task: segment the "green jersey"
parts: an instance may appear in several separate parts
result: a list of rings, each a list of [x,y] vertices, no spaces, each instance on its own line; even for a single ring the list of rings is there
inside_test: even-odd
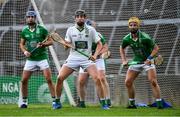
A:
[[[138,39],[136,41],[132,39],[131,33],[130,33],[124,37],[122,42],[121,46],[123,49],[128,46],[130,46],[132,48],[134,55],[133,61],[140,62],[140,63],[145,61],[147,58],[151,53],[154,48],[155,44],[154,40],[147,34],[144,32],[140,32],[139,30],[138,35]]]
[[[101,38],[101,41],[103,45],[106,43],[105,37],[98,32],[97,32],[99,37]],[[92,54],[94,54],[96,50],[97,44],[93,42],[92,45]]]
[[[48,33],[47,28],[46,30],[43,26],[39,25],[36,25],[35,29],[34,31],[30,31],[29,27],[27,26],[24,27],[21,33],[21,38],[25,40],[26,41],[25,46],[27,50],[27,51],[31,52],[35,47],[36,49],[37,44],[40,42],[41,42],[47,37]],[[33,52],[31,56],[27,58],[28,60],[37,61],[41,60],[48,59],[48,55],[47,48],[42,47],[44,48],[39,48],[35,51]]]

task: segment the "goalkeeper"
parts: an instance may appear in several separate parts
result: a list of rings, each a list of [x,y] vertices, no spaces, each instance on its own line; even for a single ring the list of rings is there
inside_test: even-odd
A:
[[[53,42],[51,38],[47,37],[48,35],[48,31],[43,27],[42,26],[37,24],[36,21],[36,13],[33,11],[28,11],[26,15],[26,18],[27,26],[25,26],[21,33],[20,48],[21,50],[27,58],[23,71],[22,75],[21,86],[22,99],[19,99],[23,101],[20,102],[20,108],[27,108],[28,84],[28,80],[30,79],[32,72],[34,72],[36,70],[42,70],[43,72],[43,74],[48,84],[50,91],[52,97],[55,102],[55,94],[54,85],[51,79],[51,71],[49,67],[48,59],[48,55],[46,47],[47,47],[53,44]],[[43,43],[43,41],[47,38],[47,41]],[[32,53],[30,52],[33,50],[34,50]]]
[[[127,88],[129,99],[129,104],[128,108],[136,108],[135,101],[135,90],[133,84],[134,81],[142,70],[143,70],[147,71],[148,77],[148,79],[150,83],[152,88],[153,96],[156,98],[157,108],[161,109],[162,108],[163,108],[162,100],[160,94],[160,88],[157,81],[156,69],[155,66],[152,61],[153,61],[153,58],[157,53],[159,49],[159,48],[155,43],[153,39],[147,34],[139,30],[140,26],[140,21],[138,17],[131,17],[128,21],[128,28],[129,26],[130,33],[128,34],[123,38],[122,43],[120,47],[120,55],[122,60],[122,64],[125,66],[128,65],[128,62],[126,58],[125,52],[125,48],[129,45],[132,49],[134,53],[133,63],[138,63],[135,65],[130,65],[127,72],[125,82],[125,84]]]
[[[110,54],[108,50],[108,46],[105,41],[105,39],[101,34],[97,32],[99,37],[101,38],[101,41],[103,45],[103,47],[100,52],[101,53],[98,57],[95,62],[96,64],[96,68],[97,66],[99,76],[101,81],[101,83],[103,87],[104,92],[106,100],[106,104],[110,107],[111,106],[110,93],[109,85],[106,78],[105,69],[105,59],[101,58],[104,57],[106,58],[110,56],[109,54]],[[87,107],[85,105],[85,86],[87,83],[89,75],[86,71],[85,73],[84,71],[81,67],[79,71],[79,76],[77,80],[78,80],[77,91],[78,89],[78,94],[80,98],[77,106],[83,108]],[[86,24],[94,27],[95,29],[96,27],[96,22],[92,21],[88,19],[86,20]],[[92,53],[94,53],[96,49],[96,45],[97,44],[93,43],[92,48]]]

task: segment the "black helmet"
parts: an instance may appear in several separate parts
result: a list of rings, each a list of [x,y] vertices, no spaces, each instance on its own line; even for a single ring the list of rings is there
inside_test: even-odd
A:
[[[76,16],[82,16],[86,17],[86,15],[85,10],[78,9],[80,10],[76,10],[75,15]]]

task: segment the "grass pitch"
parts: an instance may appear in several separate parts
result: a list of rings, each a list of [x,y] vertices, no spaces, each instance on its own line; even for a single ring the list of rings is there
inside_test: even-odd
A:
[[[18,105],[2,105],[1,103],[0,108],[0,116],[41,116],[180,116],[180,107],[170,108],[165,109],[161,109],[146,107],[138,107],[138,109],[127,109],[124,107],[112,107],[111,109],[107,110],[103,110],[99,107],[101,106],[87,106],[86,108],[82,108],[72,107],[68,105],[63,105],[63,108],[57,110],[53,110],[49,104],[30,104],[27,109],[21,109],[16,106]]]

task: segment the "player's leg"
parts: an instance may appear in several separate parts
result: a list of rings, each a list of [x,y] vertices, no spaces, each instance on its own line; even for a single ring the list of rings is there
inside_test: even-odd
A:
[[[54,97],[55,99],[55,89],[54,84],[51,78],[52,78],[51,75],[51,70],[48,68],[47,68],[43,70],[44,77],[45,77],[50,91],[52,98]]]
[[[96,90],[100,92],[98,94],[100,95],[98,95],[100,99],[102,106],[103,109],[109,109],[107,105],[106,104],[105,100],[105,96],[104,92],[100,79],[98,75],[98,72],[95,64],[93,64],[88,67],[86,68],[88,69],[86,69],[90,76],[92,76],[92,77],[94,81],[96,86]]]
[[[85,100],[86,90],[85,92],[87,84],[89,75],[88,74],[87,72],[81,72],[80,70],[79,74],[77,81],[78,79],[77,83],[78,81],[78,89],[77,87],[78,91],[78,94],[80,98],[80,103],[79,101],[78,107],[86,108],[84,107],[86,107],[85,104]],[[79,69],[81,70],[83,69]]]
[[[107,83],[105,68],[106,70],[105,65],[105,60],[103,59],[97,59],[96,62],[96,68],[97,66],[99,76],[103,87],[106,100],[107,103],[110,108],[111,105],[110,94],[110,90],[108,82]]]
[[[158,84],[157,79],[156,69],[154,67],[153,69],[149,69],[147,72],[148,76],[148,80],[150,81],[152,89],[153,94],[156,99],[157,107],[158,108],[160,109],[163,108],[163,105],[160,93],[160,88]]]
[[[128,92],[129,102],[128,108],[136,108],[135,103],[135,89],[133,84],[135,79],[136,79],[137,75],[138,77],[139,72],[129,69],[128,70],[126,75],[125,84]]]
[[[58,109],[61,108],[60,98],[61,96],[63,86],[63,82],[74,70],[71,68],[65,65],[63,65],[59,72],[59,74],[58,74],[55,88],[56,98],[56,102],[53,107],[54,109]]]
[[[20,87],[21,93],[22,96],[19,97],[23,99],[18,99],[22,101],[19,102],[20,108],[27,108],[27,104],[28,98],[27,99],[28,95],[28,81],[30,78],[33,71],[36,70],[36,62],[27,60],[24,67],[23,71],[22,76]]]
[[[55,90],[54,83],[52,81],[51,71],[49,67],[48,61],[47,60],[43,60],[38,62],[38,66],[41,68],[39,69],[43,71],[43,74],[46,80],[51,94],[53,102],[55,102]]]
[[[21,104],[20,103],[20,108],[27,108],[27,103],[28,97],[27,99],[28,95],[28,81],[31,76],[32,72],[30,71],[28,71],[24,70],[22,74],[21,86],[20,86],[22,97],[21,96],[22,100],[21,98],[22,102],[20,102]]]
[[[106,100],[107,105],[110,107],[111,107],[110,93],[110,90],[109,85],[106,78],[105,74],[105,70],[98,70],[98,72],[101,82],[104,92]]]

